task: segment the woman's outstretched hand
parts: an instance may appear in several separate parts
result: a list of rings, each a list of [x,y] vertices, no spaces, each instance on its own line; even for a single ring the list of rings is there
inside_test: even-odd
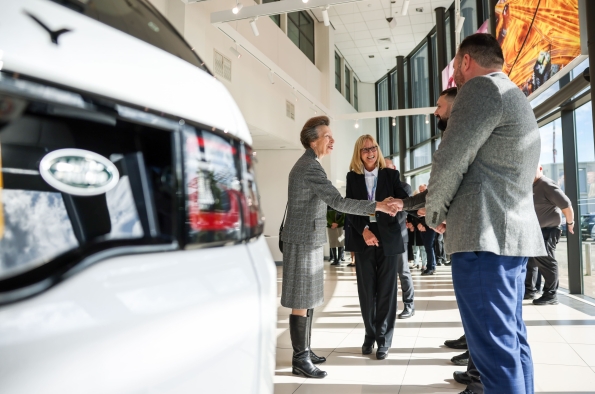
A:
[[[403,201],[400,199],[396,199],[391,197],[387,197],[384,201],[376,203],[376,210],[389,214],[391,216],[395,216],[397,212],[401,211],[403,207]]]

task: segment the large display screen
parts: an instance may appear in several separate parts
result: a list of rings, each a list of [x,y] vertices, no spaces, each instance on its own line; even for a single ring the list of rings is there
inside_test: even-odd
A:
[[[536,90],[581,53],[578,8],[578,0],[500,0],[495,7],[496,22],[496,36],[502,48],[505,60],[503,70],[510,78],[528,96]]]

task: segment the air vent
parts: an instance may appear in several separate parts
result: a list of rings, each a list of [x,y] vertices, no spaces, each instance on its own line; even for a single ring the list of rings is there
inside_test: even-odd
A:
[[[289,101],[286,101],[286,116],[291,119],[294,120],[295,120],[295,108],[294,104]]]
[[[415,8],[416,13],[417,12],[421,12],[419,13],[423,12],[423,7],[418,7],[420,8]]]
[[[231,82],[231,60],[222,55],[218,51],[214,50],[214,66],[213,68],[215,73],[225,79]]]

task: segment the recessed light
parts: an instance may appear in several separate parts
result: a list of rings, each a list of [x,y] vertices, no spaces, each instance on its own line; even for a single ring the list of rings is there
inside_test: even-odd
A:
[[[417,13],[418,12],[423,12],[423,7],[419,7],[415,9]]]
[[[369,58],[374,58],[374,55],[369,55]]]
[[[384,48],[388,50],[389,48],[390,47],[386,47]]]

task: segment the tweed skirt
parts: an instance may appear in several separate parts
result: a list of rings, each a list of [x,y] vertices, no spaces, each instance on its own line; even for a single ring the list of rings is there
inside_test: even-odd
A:
[[[283,248],[283,275],[281,305],[288,308],[297,309],[312,309],[324,303],[324,270],[323,265],[324,259],[323,246],[317,246],[298,244],[284,243]]]

